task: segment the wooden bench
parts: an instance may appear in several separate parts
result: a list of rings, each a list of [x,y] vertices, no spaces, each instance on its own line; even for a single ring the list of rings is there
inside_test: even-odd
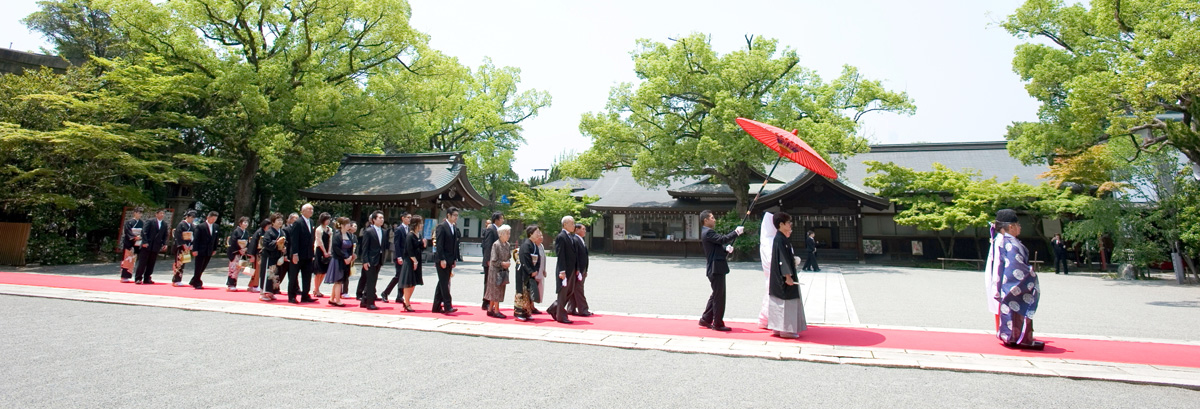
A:
[[[973,262],[976,263],[977,268],[980,268],[982,263],[986,262],[986,260],[976,259],[970,259],[948,258],[937,258],[942,264],[942,269],[946,269],[946,262],[949,261]],[[1031,260],[1028,262],[1036,267],[1041,264],[1046,262],[1039,260]]]
[[[978,259],[970,259],[948,258],[938,258],[942,265],[942,269],[946,269],[946,261],[950,261],[973,262],[976,263],[977,268],[981,267],[982,263],[986,262],[986,260]]]

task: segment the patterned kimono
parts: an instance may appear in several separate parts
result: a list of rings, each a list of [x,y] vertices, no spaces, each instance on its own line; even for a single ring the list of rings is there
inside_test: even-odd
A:
[[[1006,344],[1032,345],[1034,341],[1032,323],[1032,319],[1036,311],[1040,295],[1038,279],[1028,262],[1028,251],[1019,240],[1008,234],[1003,234],[1000,238],[997,268],[999,273],[993,296],[998,302],[1000,321],[997,337]]]

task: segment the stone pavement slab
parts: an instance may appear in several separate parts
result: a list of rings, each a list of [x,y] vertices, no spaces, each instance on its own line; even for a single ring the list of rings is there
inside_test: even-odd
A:
[[[195,310],[275,317],[342,324],[482,336],[653,350],[842,364],[1059,377],[1174,386],[1200,390],[1200,370],[1194,368],[1090,362],[1066,362],[1056,359],[902,350],[897,349],[797,344],[787,342],[734,340],[698,337],[627,333],[581,329],[542,328],[514,323],[485,323],[448,318],[400,317],[348,310],[318,310],[302,307],[217,300],[195,300],[184,302],[176,297],[4,284],[0,284],[0,294]]]

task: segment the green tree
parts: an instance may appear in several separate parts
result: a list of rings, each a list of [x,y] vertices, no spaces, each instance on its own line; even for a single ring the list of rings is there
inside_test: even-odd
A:
[[[575,197],[571,195],[571,189],[521,189],[514,192],[510,217],[524,221],[526,225],[537,224],[546,235],[554,235],[561,227],[561,219],[565,216],[573,216],[578,224],[593,225],[596,218],[587,208],[588,204],[595,202],[600,198],[593,196]]]
[[[110,59],[129,55],[128,39],[117,30],[113,29],[109,10],[98,6],[94,0],[38,0],[39,10],[21,20],[29,29],[43,34],[54,47],[53,53],[74,62],[84,62],[91,56]],[[52,50],[43,50],[48,53]]]
[[[593,171],[567,174],[574,177],[594,177],[599,170],[628,165],[639,183],[657,187],[684,177],[709,176],[731,188],[737,200],[736,213],[743,213],[750,203],[749,182],[750,174],[778,156],[744,133],[733,120],[743,116],[800,132],[798,136],[824,155],[834,151],[846,155],[867,151],[867,140],[856,134],[860,119],[867,113],[878,111],[912,114],[916,108],[906,94],[886,90],[879,81],[866,80],[855,67],[845,66],[840,77],[826,82],[811,70],[800,66],[797,52],[789,48],[780,49],[776,40],[749,36],[744,48],[720,56],[713,50],[707,36],[695,34],[666,43],[640,39],[632,55],[639,84],[623,83],[612,88],[605,111],[585,114],[580,123],[581,132],[592,139],[592,147],[577,159],[584,165],[566,167]]]
[[[1031,41],[1016,47],[1013,68],[1027,84],[1029,94],[1040,101],[1039,122],[1014,124],[1009,129],[1010,153],[1027,163],[1040,162],[1057,155],[1074,156],[1102,142],[1114,139],[1133,140],[1138,150],[1155,150],[1168,145],[1181,152],[1194,164],[1200,164],[1200,109],[1196,102],[1200,94],[1200,81],[1196,81],[1196,68],[1200,63],[1196,40],[1200,33],[1199,7],[1195,1],[1094,0],[1087,6],[1077,4],[1066,6],[1059,0],[1028,0],[1000,25],[1013,35]]]
[[[161,183],[198,181],[211,161],[196,155],[170,153],[172,146],[182,143],[174,128],[190,126],[195,119],[178,114],[179,108],[196,97],[195,79],[152,60],[136,64],[96,59],[95,63],[104,64],[102,71],[90,65],[69,69],[65,75],[54,74],[48,69],[0,77],[0,162],[0,212],[7,218],[30,220],[34,225],[29,252],[32,260],[49,264],[81,261],[85,243],[96,244],[116,230],[114,218],[124,205],[151,203],[148,193]]]
[[[955,171],[939,163],[932,163],[933,171],[917,171],[888,162],[867,161],[869,177],[865,181],[866,186],[877,189],[879,195],[887,197],[895,204],[898,211],[894,219],[897,224],[913,226],[918,229],[935,232],[940,246],[946,257],[954,258],[954,242],[959,233],[969,228],[985,227],[990,219],[988,214],[996,211],[988,205],[994,201],[990,194],[994,190],[996,182],[994,178],[981,182],[976,180],[980,175],[979,171],[970,169]]]
[[[233,183],[235,216],[249,215],[254,201],[255,181],[285,175],[299,179],[295,184],[271,180],[267,184],[282,188],[278,192],[287,193],[297,185],[306,186],[320,177],[322,166],[337,160],[343,152],[364,150],[377,142],[371,130],[377,107],[361,86],[368,76],[389,65],[401,65],[426,43],[426,36],[409,27],[410,9],[404,0],[350,0],[334,2],[308,1],[301,2],[185,0],[155,3],[144,0],[96,0],[99,6],[112,10],[113,23],[140,48],[207,78],[206,94],[211,96],[212,111],[200,123],[204,138],[217,153],[237,162],[238,172]]]

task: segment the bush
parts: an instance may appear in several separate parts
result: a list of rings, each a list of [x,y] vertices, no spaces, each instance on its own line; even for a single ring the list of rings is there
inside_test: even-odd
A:
[[[734,261],[753,261],[759,253],[759,229],[762,220],[761,217],[752,217],[746,221],[744,233],[735,241],[734,245],[735,251],[731,258]],[[742,214],[731,211],[725,213],[722,217],[718,218],[715,229],[719,233],[723,234],[732,231],[742,223]]]
[[[85,260],[85,240],[79,239],[72,239],[60,235],[44,232],[39,233],[35,232],[28,242],[26,262],[47,265],[76,264]]]

